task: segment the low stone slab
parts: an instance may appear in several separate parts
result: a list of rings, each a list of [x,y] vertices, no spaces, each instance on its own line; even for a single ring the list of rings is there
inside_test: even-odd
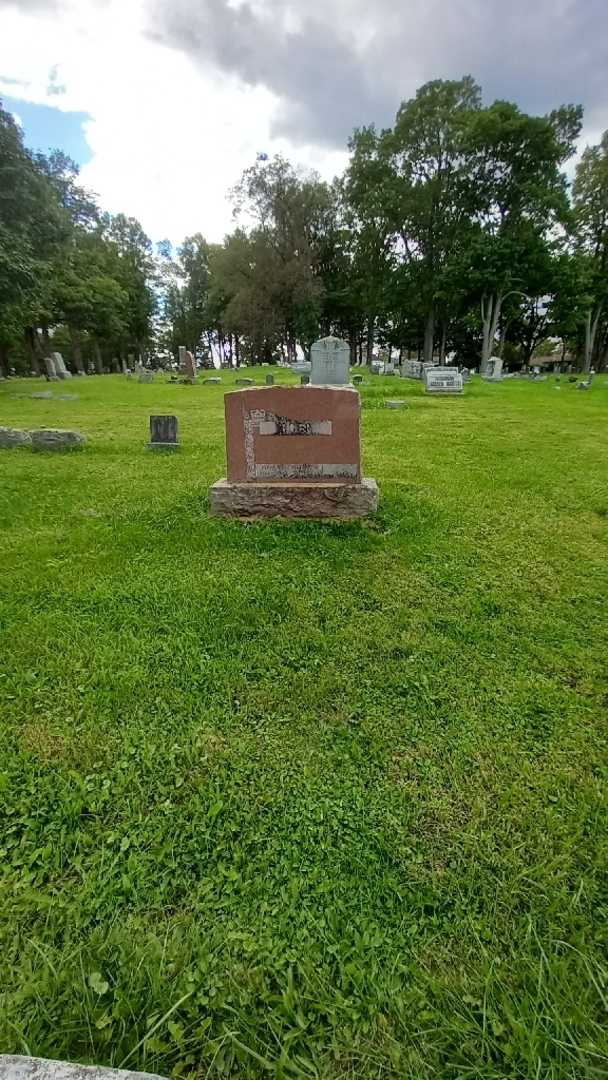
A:
[[[204,384],[208,384],[213,385],[221,384],[221,377],[211,377],[209,378],[205,378],[203,381]]]
[[[164,1080],[155,1074],[114,1069],[101,1066],[85,1066],[80,1064],[30,1057],[7,1055],[0,1055],[0,1080]]]
[[[32,399],[38,399],[49,400],[53,399],[53,395],[52,391],[45,391],[43,392],[37,392],[30,395]]]
[[[409,406],[407,402],[403,400],[394,399],[392,400],[387,399],[385,402],[385,407],[391,409],[408,408]]]
[[[249,386],[254,384],[254,380],[251,378],[237,378],[235,381],[236,385],[244,385]]]
[[[85,437],[80,433],[73,431],[58,429],[44,429],[36,431],[31,431],[31,437],[32,445],[35,450],[43,450],[60,451],[77,449],[84,445],[85,441]]]
[[[211,515],[247,519],[274,517],[295,518],[330,518],[347,520],[364,517],[377,511],[379,495],[377,483],[373,478],[363,478],[360,483],[250,483],[229,482],[226,478],[218,481],[209,489],[209,506]]]
[[[0,427],[0,448],[10,448],[31,445],[32,440],[29,432],[17,429],[13,429],[8,427]]]

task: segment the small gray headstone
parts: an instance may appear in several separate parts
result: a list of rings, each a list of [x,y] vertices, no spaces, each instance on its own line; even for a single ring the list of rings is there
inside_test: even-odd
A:
[[[407,408],[409,407],[407,402],[403,400],[393,399],[394,400],[387,399],[385,402],[385,407],[391,409]]]
[[[221,378],[219,377],[210,377],[203,380],[204,384],[211,384],[215,385],[217,384],[221,384]]]
[[[10,448],[28,445],[32,442],[29,432],[17,429],[13,429],[8,427],[0,427],[0,448]]]
[[[48,400],[53,399],[53,395],[52,391],[46,391],[42,392],[37,392],[32,394],[30,398],[37,399],[41,399]]]
[[[306,386],[310,384],[310,376],[307,374],[301,374],[300,378],[300,382],[301,386]]]
[[[145,370],[142,370],[137,380],[141,383],[149,384],[154,382],[154,372]]]
[[[347,342],[335,337],[329,336],[315,342],[311,347],[310,353],[311,357],[311,385],[346,386],[350,384],[350,346]]]
[[[234,381],[236,385],[244,385],[249,386],[254,384],[254,380],[251,378],[238,378]]]
[[[270,373],[265,375],[265,384],[269,386],[273,386],[274,384],[274,375]]]
[[[148,449],[174,450],[178,448],[178,421],[176,416],[170,415],[150,415],[150,441],[147,445]]]
[[[73,431],[58,429],[44,429],[31,432],[32,445],[34,449],[39,450],[61,451],[79,448],[86,442],[85,438],[82,434]]]

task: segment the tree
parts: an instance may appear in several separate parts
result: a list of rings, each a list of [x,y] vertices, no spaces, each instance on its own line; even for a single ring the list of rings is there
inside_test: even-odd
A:
[[[471,157],[470,185],[477,199],[476,223],[478,227],[470,246],[470,272],[478,280],[482,329],[481,371],[485,370],[494,345],[504,301],[511,294],[538,293],[538,284],[532,285],[540,263],[548,263],[549,238],[568,222],[566,180],[559,168],[574,151],[574,139],[580,128],[581,109],[573,106],[563,107],[546,118],[525,115],[513,104],[500,101],[476,113],[469,130]]]
[[[353,154],[347,177],[349,199],[359,221],[358,230],[373,239],[377,256],[371,276],[377,280],[376,296],[380,296],[383,267],[403,264],[420,300],[424,322],[424,360],[432,361],[439,302],[449,306],[447,283],[471,214],[466,155],[471,117],[481,106],[481,91],[471,77],[467,76],[458,81],[434,81],[423,86],[412,100],[403,103],[398,112],[394,128],[377,135],[372,127],[356,131],[351,146]]]
[[[577,167],[573,189],[573,200],[575,220],[576,249],[585,298],[584,307],[585,332],[584,361],[585,372],[590,370],[596,344],[601,317],[605,319],[608,299],[608,130],[598,145],[586,148]]]

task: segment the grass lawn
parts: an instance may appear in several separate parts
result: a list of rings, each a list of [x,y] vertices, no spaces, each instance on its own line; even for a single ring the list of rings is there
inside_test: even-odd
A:
[[[380,482],[381,511],[369,522],[240,524],[207,517],[207,487],[224,473],[223,391],[235,377],[224,374],[224,387],[144,385],[115,376],[53,384],[53,393],[78,393],[79,401],[31,400],[40,383],[12,380],[0,389],[0,425],[74,427],[89,437],[84,451],[66,456],[0,450],[0,883],[0,1050],[195,1076],[306,1078],[592,1078],[608,1076],[608,379],[598,376],[591,391],[579,394],[568,382],[470,384],[461,400],[428,399],[416,382],[374,378],[362,392],[365,473]],[[145,452],[150,412],[178,414],[183,449],[168,457]],[[411,402],[408,411],[386,411],[382,400],[398,395]]]

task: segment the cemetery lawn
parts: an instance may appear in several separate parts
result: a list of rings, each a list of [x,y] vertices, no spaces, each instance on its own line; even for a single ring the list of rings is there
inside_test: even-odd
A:
[[[85,450],[64,456],[0,450],[0,884],[0,1051],[118,1065],[186,1077],[369,1078],[600,1078],[608,1074],[608,758],[608,385],[601,375],[586,394],[566,382],[470,384],[463,399],[428,399],[417,382],[371,379],[363,391],[364,472],[380,482],[381,511],[369,522],[240,524],[207,517],[207,487],[223,474],[223,392],[234,376],[223,375],[224,387],[148,385],[108,376],[51,385],[54,393],[77,393],[79,401],[31,400],[46,385],[14,380],[0,388],[0,425],[76,428],[89,438]],[[183,449],[167,457],[144,451],[149,413],[178,414]],[[406,397],[408,410],[388,411],[383,400]]]

